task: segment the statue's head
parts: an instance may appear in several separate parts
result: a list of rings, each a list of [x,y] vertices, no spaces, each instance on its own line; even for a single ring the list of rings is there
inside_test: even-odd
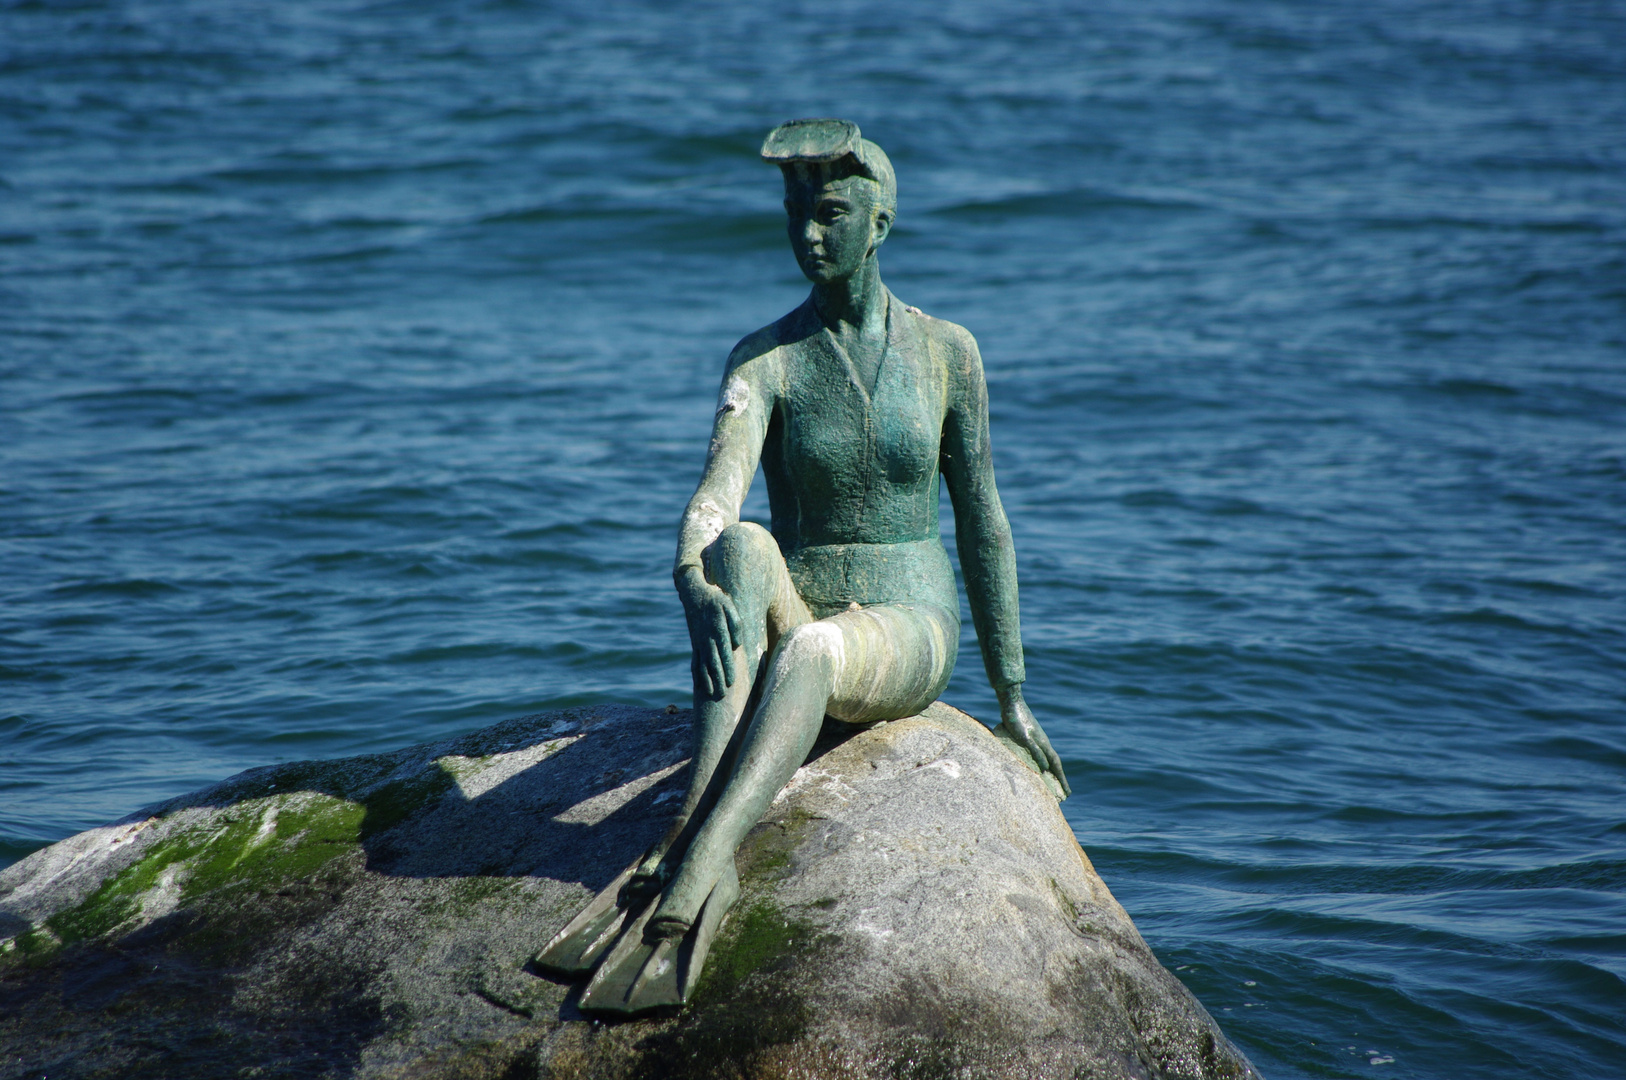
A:
[[[816,283],[848,278],[871,259],[888,234],[896,212],[896,179],[890,160],[877,144],[863,138],[856,124],[838,119],[803,119],[783,124],[769,133],[762,147],[762,159],[779,165],[783,173],[789,237],[803,274]]]

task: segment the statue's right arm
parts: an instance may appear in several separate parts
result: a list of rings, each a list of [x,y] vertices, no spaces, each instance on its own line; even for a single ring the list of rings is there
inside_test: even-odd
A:
[[[685,610],[698,689],[718,699],[735,678],[734,650],[742,644],[742,627],[731,597],[706,579],[700,554],[729,526],[738,522],[740,509],[757,467],[774,400],[771,357],[751,347],[758,334],[736,346],[724,375],[707,458],[700,483],[687,506],[680,525],[674,580]]]

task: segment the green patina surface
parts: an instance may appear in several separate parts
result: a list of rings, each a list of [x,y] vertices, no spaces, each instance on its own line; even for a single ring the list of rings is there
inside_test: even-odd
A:
[[[682,930],[700,957],[714,924],[702,916],[727,863],[806,757],[827,714],[855,724],[897,719],[925,710],[949,683],[960,636],[955,575],[940,538],[940,489],[947,487],[953,506],[960,566],[986,672],[1000,702],[1003,731],[1059,798],[1068,792],[1062,764],[1025,702],[1014,546],[992,472],[986,380],[977,344],[966,330],[901,302],[882,283],[877,255],[896,218],[896,178],[886,154],[847,120],[794,119],[769,133],[763,154],[782,168],[788,239],[812,290],[803,305],[738,342],[726,363],[703,474],[681,520],[673,575],[689,630],[695,697],[695,738],[682,820],[653,857],[671,874],[648,923],[653,935],[639,948],[611,949],[583,1001],[584,1010],[628,1016],[681,1003],[673,983],[640,976],[661,940]],[[741,508],[759,468],[766,488],[772,529],[740,520]],[[570,937],[549,947],[559,955],[584,955],[591,942]],[[757,874],[781,870],[767,851],[754,861]],[[571,934],[598,933],[589,919]],[[738,752],[736,763],[719,773],[726,754]]]
[[[827,714],[855,724],[901,718],[928,708],[949,682],[960,636],[955,574],[940,539],[940,490],[946,485],[953,505],[960,566],[990,685],[999,697],[1003,727],[1059,797],[1068,791],[1061,762],[1025,703],[1014,547],[994,480],[985,375],[975,340],[964,329],[901,302],[882,284],[877,254],[896,220],[896,178],[886,154],[851,122],[828,119],[794,120],[771,131],[763,154],[782,168],[790,245],[812,289],[803,305],[738,342],[726,363],[703,474],[681,520],[673,579],[686,615],[693,660],[696,733],[683,815],[705,815],[676,825],[686,849],[662,847],[655,856],[671,874],[648,924],[659,938],[685,929],[699,956],[713,924],[700,916],[730,857],[807,755]],[[593,990],[582,1000],[587,1011],[631,1015],[681,1002],[681,994],[638,975],[657,946],[652,938],[643,949],[611,950],[594,986],[632,987],[613,1004]],[[740,520],[741,507],[759,469],[765,479],[772,529]],[[579,953],[590,943],[568,939],[552,947]],[[725,755],[738,751],[737,763],[719,774]]]

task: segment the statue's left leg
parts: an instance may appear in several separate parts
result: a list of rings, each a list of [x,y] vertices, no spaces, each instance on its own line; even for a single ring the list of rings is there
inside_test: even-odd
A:
[[[714,885],[726,875],[738,846],[809,753],[827,714],[855,723],[914,715],[935,700],[946,684],[958,649],[958,617],[932,604],[883,604],[844,612],[795,628],[785,638],[772,659],[763,693],[728,782],[688,848],[680,868],[651,919],[651,936],[681,936],[694,922]]]
[[[733,657],[736,678],[722,695],[712,696],[697,671],[695,681],[695,714],[688,791],[668,831],[639,862],[619,876],[548,942],[536,959],[540,967],[562,974],[574,974],[594,969],[667,884],[692,835],[716,797],[729,770],[730,748],[737,747],[740,721],[748,707],[761,662],[780,637],[795,626],[812,620],[812,615],[795,590],[778,545],[768,531],[752,522],[730,525],[703,551],[703,567],[708,581],[729,595],[741,620],[742,639]]]
[[[645,858],[631,881],[632,890],[660,890],[670,877],[671,854],[680,857],[699,822],[714,803],[728,775],[728,750],[738,747],[738,725],[747,710],[762,662],[784,634],[814,618],[795,589],[776,541],[766,529],[754,523],[744,522],[727,527],[701,554],[707,580],[730,595],[742,620],[745,640],[734,655],[736,679],[720,697],[709,694],[699,670],[700,658],[694,659],[694,723],[688,788],[667,832]]]

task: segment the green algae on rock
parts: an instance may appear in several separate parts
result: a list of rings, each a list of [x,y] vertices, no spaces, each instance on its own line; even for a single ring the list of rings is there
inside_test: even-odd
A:
[[[1092,869],[1039,778],[979,723],[939,703],[917,718],[829,731],[738,852],[742,898],[722,928],[692,1002],[682,1013],[613,1024],[591,1023],[575,1009],[576,989],[526,970],[527,957],[659,834],[685,780],[688,714],[609,705],[527,717],[450,742],[375,756],[263,768],[51,846],[0,873],[0,1053],[9,1064],[56,1078],[237,1076],[638,1078],[911,1077],[1223,1078],[1256,1075],[1193,998],[1155,959]]]

